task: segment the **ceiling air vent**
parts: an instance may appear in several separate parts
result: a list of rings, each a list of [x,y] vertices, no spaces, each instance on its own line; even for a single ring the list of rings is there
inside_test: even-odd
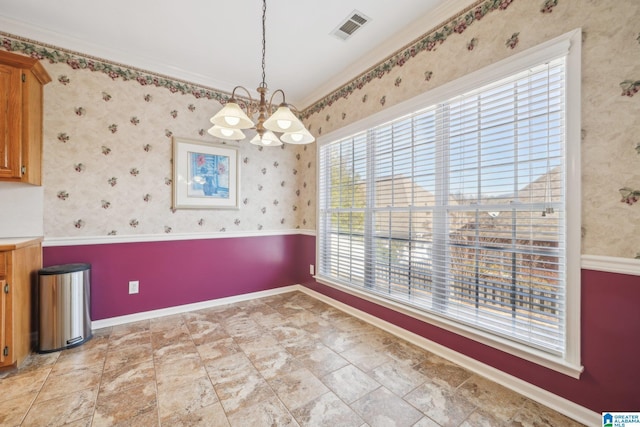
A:
[[[355,9],[348,17],[331,32],[331,34],[343,40],[347,40],[351,36],[360,28],[364,25],[371,20],[370,18]]]

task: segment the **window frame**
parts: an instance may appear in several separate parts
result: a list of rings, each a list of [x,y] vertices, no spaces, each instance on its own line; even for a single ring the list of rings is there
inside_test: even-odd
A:
[[[581,46],[582,32],[579,28],[495,63],[386,109],[373,115],[318,138],[317,155],[320,156],[320,147],[372,128],[446,100],[561,56],[566,56],[565,136],[566,140],[565,175],[566,201],[566,286],[565,347],[564,356],[557,356],[420,310],[366,291],[338,283],[319,274],[315,277],[318,282],[381,305],[516,356],[578,379],[582,371],[580,351],[580,298],[581,182],[580,159],[581,125]],[[316,263],[318,263],[321,235],[316,238]],[[319,201],[317,202],[318,235],[320,231]],[[317,180],[319,184],[320,172],[318,167]]]

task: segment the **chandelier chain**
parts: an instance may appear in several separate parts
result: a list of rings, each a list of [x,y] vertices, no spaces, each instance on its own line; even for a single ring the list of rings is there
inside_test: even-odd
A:
[[[274,92],[267,103],[268,88],[266,82],[266,0],[263,0],[262,15],[262,80],[257,90],[260,97],[259,101],[252,99],[251,94],[244,86],[235,86],[230,97],[222,109],[209,120],[214,124],[207,132],[217,138],[232,140],[240,140],[246,137],[242,129],[255,129],[256,135],[250,142],[260,146],[278,146],[285,142],[295,144],[306,144],[314,141],[315,139],[304,126],[302,122],[291,111],[288,104],[286,104],[284,91],[279,89]],[[249,97],[249,102],[245,104],[246,114],[234,97],[236,89],[243,89]],[[282,97],[282,103],[274,108],[272,103],[274,95],[279,93]],[[257,114],[257,121],[249,117]]]
[[[266,66],[265,64],[266,48],[266,29],[265,31],[266,25],[266,0],[263,0],[262,21],[262,81],[261,86],[267,88],[266,81],[266,74],[265,70]]]

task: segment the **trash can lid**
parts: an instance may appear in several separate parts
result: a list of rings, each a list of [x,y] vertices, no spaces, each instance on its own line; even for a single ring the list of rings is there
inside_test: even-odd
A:
[[[76,263],[74,264],[56,265],[40,269],[38,273],[40,275],[49,275],[62,274],[82,271],[90,269],[91,265],[87,263]]]

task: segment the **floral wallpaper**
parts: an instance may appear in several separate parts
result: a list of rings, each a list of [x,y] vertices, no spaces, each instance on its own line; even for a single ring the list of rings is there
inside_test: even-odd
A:
[[[1,47],[40,58],[55,80],[45,88],[45,232],[47,237],[63,236],[218,231],[266,230],[315,227],[315,145],[260,150],[248,143],[237,143],[241,157],[241,208],[237,210],[171,210],[171,136],[217,142],[206,133],[209,118],[229,96],[225,93],[44,45],[0,33]],[[480,0],[388,57],[302,111],[302,115],[311,132],[318,137],[523,50],[577,28],[582,28],[582,196],[583,254],[631,257],[640,256],[640,244],[632,236],[640,235],[640,145],[638,141],[640,101],[640,2],[633,0]]]
[[[45,87],[45,105],[43,154],[44,228],[46,238],[174,233],[233,232],[266,230],[315,229],[315,144],[300,146],[286,144],[277,148],[261,148],[245,142],[222,142],[205,132],[211,125],[208,119],[220,109],[224,94],[143,74],[111,65],[7,36],[1,39],[3,48],[41,57],[53,81]],[[240,170],[240,210],[209,209],[172,209],[172,136],[205,142],[234,145],[239,148]]]
[[[632,258],[640,257],[640,244],[635,236],[640,235],[640,180],[640,93],[640,2],[632,0],[486,0],[479,1],[441,25],[428,31],[420,38],[307,108],[304,113],[307,124],[316,135],[326,134],[337,129],[514,54],[577,28],[582,28],[583,36],[582,55],[582,224],[583,228],[582,254]]]

